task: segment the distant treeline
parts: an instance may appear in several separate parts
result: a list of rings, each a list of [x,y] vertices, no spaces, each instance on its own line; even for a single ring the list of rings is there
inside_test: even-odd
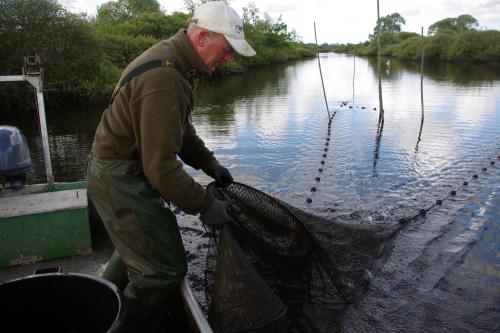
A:
[[[203,1],[185,0],[187,12],[175,12],[167,14],[160,9],[159,3],[155,0],[126,0],[110,1],[99,6],[95,17],[89,17],[84,13],[76,14],[71,12],[54,0],[8,0],[0,2],[0,75],[15,75],[20,74],[23,56],[36,54],[41,57],[44,68],[44,88],[67,96],[88,98],[109,96],[122,71],[128,63],[152,45],[175,34],[179,29],[187,27],[191,9]],[[257,52],[257,56],[250,58],[236,57],[235,62],[222,68],[217,74],[221,76],[227,73],[242,71],[246,68],[284,62],[316,55],[317,49],[314,44],[305,44],[300,41],[295,31],[290,31],[281,18],[274,19],[266,13],[261,15],[255,4],[251,4],[243,10],[245,36]],[[12,85],[7,86],[3,84],[0,88],[0,97],[4,100],[15,100],[19,89]],[[327,45],[322,45],[324,51]]]
[[[428,29],[428,36],[422,36],[416,33],[401,31],[401,25],[406,24],[404,19],[398,12],[380,18],[381,55],[404,60],[420,60],[423,46],[425,60],[434,62],[443,61],[458,63],[478,63],[500,65],[500,31],[494,30],[477,30],[478,21],[470,15],[462,15],[455,18],[446,18],[431,25]],[[378,34],[377,25],[367,41],[356,44],[341,44],[333,45],[334,52],[341,53],[355,53],[361,55],[377,55],[377,40]]]

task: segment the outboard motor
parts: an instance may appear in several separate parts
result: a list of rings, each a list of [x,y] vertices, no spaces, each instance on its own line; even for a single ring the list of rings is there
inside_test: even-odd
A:
[[[30,172],[32,163],[26,139],[19,129],[17,127],[1,125],[0,128],[0,178],[3,178],[2,183],[7,184],[14,188],[20,188],[24,187],[28,173]]]

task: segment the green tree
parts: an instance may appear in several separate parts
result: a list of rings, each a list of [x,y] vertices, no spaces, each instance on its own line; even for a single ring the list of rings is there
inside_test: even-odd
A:
[[[166,33],[167,37],[175,34],[179,29],[183,28],[187,28],[189,19],[191,15],[187,13],[179,12],[173,12],[173,13],[167,16],[167,27],[168,31]]]
[[[401,32],[401,26],[405,24],[405,20],[399,13],[395,12],[395,13],[381,17],[379,21],[380,22],[381,44],[384,45],[393,44],[398,41],[397,34]],[[376,25],[373,30],[373,34],[369,34],[369,39],[373,42],[377,41],[378,31],[378,25]]]
[[[152,37],[156,39],[164,39],[169,37],[176,33],[181,28],[186,28],[188,21],[188,15],[180,12],[176,12],[170,15],[166,15],[161,12],[144,12],[124,21],[111,24],[101,24],[100,27],[101,31],[114,34],[134,36],[145,36]]]
[[[472,15],[464,14],[466,15],[461,15],[455,18],[448,18],[438,21],[428,27],[428,35],[433,35],[439,33],[456,33],[471,30],[475,30],[479,25],[478,21]]]
[[[259,17],[259,10],[256,5],[255,2],[251,2],[248,6],[243,8],[243,22],[249,25],[255,25],[260,18]]]
[[[137,14],[147,12],[160,12],[160,6],[157,0],[128,0],[128,7],[129,9],[133,14]]]
[[[299,38],[294,30],[290,31],[280,15],[277,19],[272,18],[267,12],[261,15],[255,3],[250,3],[247,7],[243,8],[243,20],[245,35],[246,39],[253,45],[257,53],[256,57],[246,58],[237,57],[237,61],[244,65],[249,67],[272,63],[280,63],[285,62],[291,59],[297,59],[302,57],[315,56],[316,46],[307,46],[299,42]]]
[[[127,2],[122,0],[117,1],[109,1],[105,3],[98,7],[97,12],[97,16],[96,18],[97,22],[105,22],[114,23],[123,21],[131,17],[131,13],[128,9]]]
[[[184,3],[187,10],[191,13],[193,13],[195,8],[202,4],[206,3],[214,0],[184,0]],[[230,2],[233,0],[224,0],[225,3],[230,4]]]
[[[459,32],[471,30],[475,30],[479,25],[478,21],[472,16],[467,14],[465,15],[461,15],[457,17],[457,28]]]
[[[53,88],[68,94],[77,94],[83,86],[90,87],[89,82],[95,81],[101,73],[99,65],[103,58],[103,53],[93,31],[93,27],[84,15],[70,13],[54,0],[9,0],[0,2],[0,66],[3,74],[19,74],[21,70],[22,57],[36,53],[41,57],[45,72],[45,88]]]
[[[389,15],[384,16],[380,18],[380,31],[382,34],[386,33],[391,35],[397,33],[401,31],[401,26],[406,23],[405,19],[398,13],[396,12]],[[374,31],[373,35],[370,35],[371,39],[376,38],[378,31],[378,26],[376,25],[373,30]]]
[[[109,59],[120,68],[124,68],[128,63],[152,45],[175,34],[181,28],[187,28],[189,14],[179,12],[174,12],[170,16],[160,11],[150,11],[134,13],[125,6],[118,7],[120,11],[114,11],[112,17],[108,15],[108,2],[104,8],[99,8],[97,17],[94,23],[105,52]]]
[[[447,60],[454,62],[461,63],[469,62],[472,63],[480,63],[485,62],[500,64],[500,32],[495,30],[483,31],[468,30],[453,35],[454,39],[447,51]]]
[[[392,14],[385,16],[380,19],[381,21],[381,31],[393,34],[401,31],[401,26],[405,24],[406,23],[404,18],[398,13],[392,13]]]
[[[159,3],[155,0],[120,0],[116,1],[108,1],[99,6],[97,12],[97,20],[103,22],[116,23],[121,22],[143,13],[161,13]]]

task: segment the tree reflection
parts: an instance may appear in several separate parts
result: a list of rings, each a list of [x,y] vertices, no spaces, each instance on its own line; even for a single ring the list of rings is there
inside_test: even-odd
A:
[[[424,74],[428,77],[436,81],[450,81],[456,84],[468,86],[475,85],[480,82],[500,80],[500,67],[476,64],[458,64],[443,62],[426,62],[426,66]],[[420,73],[420,64],[416,62],[391,59],[391,69],[388,73],[382,70],[382,80],[391,80],[398,79],[402,72]],[[368,62],[375,77],[378,77],[377,66],[377,57],[364,57]],[[390,59],[382,57],[383,61]]]
[[[235,123],[235,109],[238,104],[245,103],[245,101],[255,101],[256,97],[263,98],[268,95],[269,100],[267,101],[260,99],[261,105],[254,105],[257,111],[262,110],[262,105],[269,105],[276,96],[288,96],[289,81],[294,79],[290,79],[289,76],[297,76],[296,69],[294,64],[289,64],[251,70],[253,72],[234,76],[221,80],[203,81],[198,89],[195,104],[195,117],[201,117],[219,132],[224,132],[229,133],[231,129],[230,125]]]

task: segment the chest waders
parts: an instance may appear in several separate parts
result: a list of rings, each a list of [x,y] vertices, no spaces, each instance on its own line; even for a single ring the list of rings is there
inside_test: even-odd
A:
[[[133,160],[114,160],[98,159],[90,152],[87,162],[87,176],[88,192],[115,248],[114,252],[103,275],[104,278],[116,284],[119,289],[123,291],[127,304],[129,316],[124,325],[130,328],[125,331],[148,332],[147,326],[158,326],[159,314],[166,309],[187,271],[185,252],[175,215],[163,205],[160,195],[151,185],[145,176],[139,161]],[[172,67],[177,69],[171,60],[156,60],[140,65],[122,79],[112,95],[109,105],[112,103],[120,88],[134,77],[148,70],[159,67]],[[182,75],[188,80],[197,74],[191,71]],[[191,93],[191,101],[193,98],[193,91],[190,83]],[[189,77],[190,72],[193,76]]]

